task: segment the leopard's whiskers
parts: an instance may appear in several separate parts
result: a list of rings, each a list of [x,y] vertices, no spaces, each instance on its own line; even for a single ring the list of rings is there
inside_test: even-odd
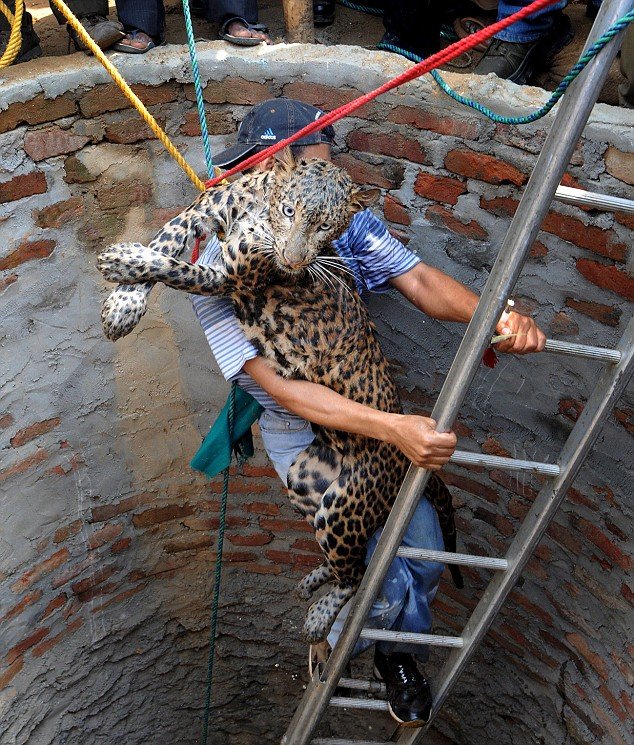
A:
[[[321,272],[335,280],[348,295],[353,298],[352,292],[346,283],[338,276],[328,268],[316,262],[312,265],[319,268]]]
[[[353,278],[355,277],[354,273],[346,266],[331,260],[330,257],[321,257],[317,256],[316,259],[316,263],[327,265],[333,268],[343,272]]]
[[[317,277],[324,283],[334,291],[336,289],[334,284],[332,281],[323,270],[323,268],[315,264],[311,264],[308,268],[313,269]]]

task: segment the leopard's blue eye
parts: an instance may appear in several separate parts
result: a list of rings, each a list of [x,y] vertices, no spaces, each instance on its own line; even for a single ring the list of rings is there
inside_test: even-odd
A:
[[[282,205],[281,206],[281,211],[284,216],[290,218],[294,216],[295,212],[295,210],[293,206],[286,204]]]
[[[330,230],[332,226],[330,223],[324,222],[319,227],[320,230],[322,231],[326,231]]]

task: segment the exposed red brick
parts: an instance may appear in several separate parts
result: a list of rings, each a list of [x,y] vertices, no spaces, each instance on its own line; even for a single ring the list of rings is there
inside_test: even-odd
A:
[[[260,466],[247,464],[243,464],[240,468],[243,474],[248,477],[269,477],[277,480],[280,478],[274,468],[270,466]]]
[[[295,561],[295,555],[289,551],[275,550],[267,550],[265,553],[266,558],[278,564],[282,564],[290,566],[294,565]]]
[[[123,530],[123,526],[120,524],[109,524],[96,531],[88,538],[87,543],[88,549],[91,550],[98,548],[109,542],[121,534]]]
[[[176,553],[184,551],[195,550],[211,546],[212,542],[210,535],[201,533],[192,534],[167,541],[163,544],[164,550],[168,553]]]
[[[136,116],[122,121],[112,123],[105,128],[105,138],[110,142],[118,144],[130,144],[141,141],[146,140],[156,139],[156,135],[145,122],[141,121]],[[163,127],[165,122],[159,122]]]
[[[365,162],[347,153],[342,153],[333,158],[334,163],[347,171],[356,183],[374,185],[386,189],[395,189],[399,188],[402,181],[402,177],[395,179],[387,176],[385,172],[380,168]]]
[[[576,422],[583,410],[584,404],[576,399],[570,398],[564,398],[559,401],[558,408],[558,413],[564,416],[572,422]]]
[[[7,621],[19,615],[24,609],[38,601],[42,597],[43,591],[39,589],[25,595],[23,599],[1,617],[0,616],[0,621]]]
[[[474,510],[474,517],[488,523],[497,529],[499,533],[507,537],[511,536],[514,532],[513,524],[509,519],[501,515],[495,513],[480,506]]]
[[[40,657],[55,646],[66,637],[70,635],[82,626],[84,622],[82,618],[77,618],[66,626],[64,630],[55,636],[50,638],[33,648],[32,653],[33,657]]]
[[[551,628],[553,625],[553,617],[543,607],[532,602],[522,594],[519,590],[515,589],[511,595],[511,599],[522,607],[535,617],[540,619],[545,624]]]
[[[609,266],[589,259],[577,259],[577,270],[589,281],[605,290],[610,290],[629,300],[634,300],[634,279],[628,274],[613,266]]]
[[[231,563],[252,562],[257,560],[257,555],[252,552],[242,551],[225,551],[223,554],[224,559],[228,562]]]
[[[556,337],[565,335],[572,336],[576,336],[579,331],[579,326],[569,315],[562,311],[560,311],[553,316],[549,326],[551,334]]]
[[[206,531],[215,530],[219,527],[220,521],[219,517],[205,518],[194,517],[183,519],[182,524],[192,530],[199,531]],[[244,517],[233,515],[228,515],[226,519],[226,525],[228,528],[241,527],[249,526],[249,521]]]
[[[0,279],[0,294],[8,287],[17,281],[19,275],[12,274]]]
[[[56,530],[53,539],[54,543],[60,543],[65,541],[71,536],[76,535],[80,531],[83,524],[83,520],[76,520],[71,523]]]
[[[291,548],[294,550],[299,550],[306,551],[317,554],[322,555],[322,551],[317,541],[313,538],[299,538],[294,541]]]
[[[536,259],[545,257],[548,253],[548,248],[540,241],[535,241],[530,251],[529,258]]]
[[[62,593],[49,602],[42,614],[40,621],[45,619],[52,613],[59,608],[64,606],[68,599],[66,595]]]
[[[43,209],[36,211],[34,215],[37,225],[43,228],[59,228],[64,226],[76,219],[83,213],[84,209],[83,197],[73,197],[67,200],[53,204]]]
[[[351,132],[347,138],[348,147],[354,150],[388,156],[422,164],[428,162],[423,148],[417,141],[397,133],[385,133],[356,130]]]
[[[114,209],[149,203],[152,197],[153,187],[151,182],[132,179],[126,179],[111,186],[101,188],[97,191],[96,195],[99,206],[103,209]]]
[[[110,582],[112,583],[100,584],[90,588],[85,591],[78,594],[77,598],[79,602],[84,603],[90,602],[96,598],[109,595],[120,587],[118,583]]]
[[[42,93],[26,102],[12,104],[4,111],[0,112],[0,133],[10,131],[22,124],[36,125],[67,117],[75,114],[76,110],[75,102],[67,94],[53,99],[47,98]]]
[[[93,553],[89,553],[86,558],[79,562],[70,565],[61,573],[55,577],[53,579],[51,583],[53,589],[57,589],[76,577],[84,571],[94,565],[101,560],[97,554]]]
[[[90,574],[92,575],[71,584],[71,590],[74,595],[79,595],[103,583],[117,571],[117,568],[113,566],[106,566]]]
[[[391,222],[403,225],[411,225],[411,218],[407,209],[398,199],[387,194],[385,197],[383,208],[385,219]]]
[[[595,525],[584,518],[579,516],[575,516],[574,521],[575,527],[579,530],[598,548],[615,563],[623,569],[627,571],[631,568],[631,558],[615,545],[616,544]]]
[[[253,105],[270,99],[274,94],[268,84],[245,80],[241,78],[226,78],[222,80],[209,80],[203,91],[203,99],[209,103],[216,104],[228,103],[240,105]],[[187,100],[195,101],[195,93],[192,85],[185,85],[184,89]]]
[[[566,306],[573,309],[606,325],[614,327],[618,326],[622,313],[621,309],[615,306],[610,306],[594,302],[577,300],[572,298],[566,298],[565,302]]]
[[[543,649],[539,649],[529,641],[525,634],[523,634],[516,624],[511,625],[505,622],[501,624],[500,628],[504,635],[512,639],[517,642],[525,653],[528,652],[536,659],[545,664],[552,669],[560,669],[560,663],[556,660],[545,653]]]
[[[494,469],[489,472],[490,479],[513,493],[530,500],[534,500],[538,492],[529,485],[519,481],[516,475],[503,471]]]
[[[231,544],[239,546],[260,546],[268,544],[273,541],[273,535],[269,533],[260,532],[262,533],[254,533],[247,535],[229,535],[228,539]]]
[[[634,215],[630,214],[616,212],[614,215],[616,221],[621,224],[634,231]]]
[[[264,515],[275,516],[280,513],[280,506],[274,503],[264,502],[250,502],[243,506],[246,511]]]
[[[26,262],[47,257],[52,254],[56,246],[57,241],[46,239],[32,242],[27,241],[22,243],[19,247],[0,260],[0,271],[8,269],[12,269]]]
[[[60,155],[76,152],[86,145],[89,141],[88,137],[73,134],[56,126],[53,126],[26,132],[23,149],[35,162],[40,161]]]
[[[20,657],[14,661],[4,672],[0,673],[0,690],[4,689],[17,674],[19,673],[23,666],[23,659],[24,658]]]
[[[489,155],[468,150],[455,149],[448,152],[444,162],[446,169],[468,178],[473,178],[494,184],[510,183],[520,186],[526,182],[528,177],[511,164]]]
[[[39,436],[47,433],[59,425],[61,421],[59,417],[55,417],[28,426],[20,430],[9,440],[12,447],[19,447],[29,442]]]
[[[16,176],[10,180],[0,184],[0,203],[4,203],[19,200],[33,195],[46,193],[48,187],[45,174],[40,171],[34,171],[29,173]]]
[[[162,507],[153,508],[139,514],[135,515],[132,519],[133,524],[137,527],[145,527],[158,524],[167,521],[185,517],[193,513],[193,506],[186,504],[184,505],[169,505]]]
[[[440,134],[459,137],[463,139],[471,140],[476,138],[479,129],[476,122],[463,120],[450,116],[444,117],[435,115],[426,110],[403,106],[396,106],[388,116],[388,121],[415,127],[422,130],[428,130]]]
[[[605,737],[601,738],[602,742],[608,742],[612,745],[631,745],[631,737],[624,737],[610,717],[603,704],[595,700],[591,700],[590,704],[593,712],[596,717],[607,732]]]
[[[261,494],[269,491],[269,485],[266,483],[261,483],[254,481],[234,478],[230,480],[229,491],[232,494]],[[211,482],[209,485],[209,491],[216,493],[221,493],[223,489],[223,485],[222,482]]]
[[[98,612],[116,603],[122,602],[131,597],[146,587],[146,583],[142,583],[137,586],[124,591],[116,595],[91,610],[94,613]]]
[[[389,228],[388,231],[392,237],[404,245],[407,246],[411,238],[409,235],[402,231],[394,230],[396,229]]]
[[[319,84],[299,82],[292,82],[285,85],[283,89],[283,96],[303,101],[325,111],[330,111],[355,99],[362,95],[361,91],[351,88],[337,88]],[[353,116],[367,119],[376,108],[376,104],[370,103],[355,111]]]
[[[298,531],[313,534],[314,532],[311,526],[305,521],[301,519],[294,520],[280,519],[270,519],[261,517],[259,521],[260,527],[264,530],[268,530],[279,535],[284,533],[287,531]]]
[[[206,111],[207,130],[211,134],[230,134],[234,132],[236,128],[235,124],[231,116],[230,112],[222,112]],[[186,136],[201,137],[201,130],[199,117],[197,110],[192,110],[185,113],[180,129],[180,134]]]
[[[623,409],[615,408],[613,411],[615,418],[619,424],[625,428],[627,432],[634,435],[634,411],[630,409]]]
[[[48,457],[47,451],[43,449],[38,449],[36,452],[24,459],[6,469],[0,471],[0,482],[1,482],[13,476],[23,473],[39,463],[45,461]]]
[[[122,538],[112,544],[111,549],[111,553],[118,553],[128,548],[131,544],[131,540],[130,536],[125,538]]]
[[[508,503],[507,508],[508,513],[511,517],[522,520],[524,519],[529,509],[530,506],[516,498],[511,498]]]
[[[153,502],[157,496],[149,492],[144,492],[124,499],[117,503],[93,507],[91,513],[91,522],[103,522],[121,514],[127,513],[140,506]]]
[[[585,638],[581,634],[572,632],[565,635],[569,643],[605,682],[609,679],[609,674],[607,666],[601,656],[590,649]]]
[[[598,227],[590,225],[585,225],[582,221],[570,216],[550,211],[542,223],[542,229],[559,237],[575,245],[586,249],[598,254],[621,262],[626,259],[628,251],[627,245],[619,240],[613,230],[604,230]]]
[[[443,479],[449,486],[454,486],[467,492],[483,498],[489,502],[495,504],[498,502],[499,496],[497,491],[473,479],[447,471],[443,471]]]
[[[426,216],[428,220],[434,224],[446,227],[451,231],[472,239],[479,240],[483,240],[487,238],[488,234],[486,230],[474,220],[465,223],[455,217],[451,211],[439,205],[432,205],[426,209]]]
[[[511,453],[494,438],[489,435],[481,447],[482,451],[487,454],[492,455],[503,457],[511,457]]]
[[[112,83],[96,86],[83,95],[79,101],[79,105],[82,115],[87,118],[92,118],[106,112],[119,110],[132,106],[116,85]]]
[[[453,205],[456,204],[460,195],[466,193],[467,189],[465,183],[456,179],[427,173],[421,171],[417,177],[414,186],[414,191],[421,196],[427,198]]]
[[[46,636],[50,631],[50,627],[42,627],[31,634],[9,650],[6,656],[6,662],[10,665],[18,658],[22,656],[26,651],[30,649]]]
[[[491,199],[487,199],[484,197],[480,197],[480,207],[498,216],[507,216],[512,217],[515,213],[519,202],[511,197],[495,197]]]
[[[6,414],[0,415],[0,429],[5,429],[13,424],[14,420],[13,416],[9,413],[4,413]]]

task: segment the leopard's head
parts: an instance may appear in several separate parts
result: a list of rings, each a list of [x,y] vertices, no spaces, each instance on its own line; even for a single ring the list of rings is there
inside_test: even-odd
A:
[[[299,275],[304,273],[321,258],[336,255],[331,241],[340,237],[347,227],[353,215],[369,206],[377,200],[379,189],[363,190],[357,187],[346,172],[332,163],[317,159],[295,161],[289,149],[285,149],[277,160],[274,169],[274,185],[271,192],[269,218],[273,231],[273,251],[275,263],[280,271],[287,275]]]

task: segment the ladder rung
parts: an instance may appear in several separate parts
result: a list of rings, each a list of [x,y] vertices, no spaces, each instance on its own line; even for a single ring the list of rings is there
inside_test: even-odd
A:
[[[311,741],[311,745],[385,745],[385,741],[380,741],[354,740],[335,738],[318,738]]]
[[[634,213],[634,201],[575,188],[568,187],[560,185],[557,189],[555,195],[555,199],[567,203],[579,206],[611,211]]]
[[[468,466],[484,466],[516,471],[521,471],[553,476],[559,475],[560,471],[560,467],[555,464],[536,462],[490,455],[465,451],[455,451],[450,459],[451,463]]]
[[[377,641],[387,641],[408,643],[433,646],[437,646],[458,648],[462,648],[464,644],[464,640],[460,637],[453,637],[438,635],[386,630],[384,629],[364,628],[360,633],[361,638]]]
[[[365,691],[375,693],[386,694],[386,688],[384,684],[377,681],[346,678],[341,678],[339,681],[339,687],[349,689]]]
[[[382,700],[359,698],[333,697],[330,701],[331,706],[339,708],[349,708],[364,709],[380,711],[388,711],[388,705],[387,701]]]
[[[548,339],[543,350],[547,351],[592,359],[600,360],[614,363],[618,363],[621,359],[621,352],[618,350],[591,346]]]
[[[421,549],[401,546],[397,552],[397,556],[410,559],[436,561],[448,564],[470,566],[503,571],[508,569],[508,561],[504,559],[495,558],[483,556],[471,555],[427,549]]]

